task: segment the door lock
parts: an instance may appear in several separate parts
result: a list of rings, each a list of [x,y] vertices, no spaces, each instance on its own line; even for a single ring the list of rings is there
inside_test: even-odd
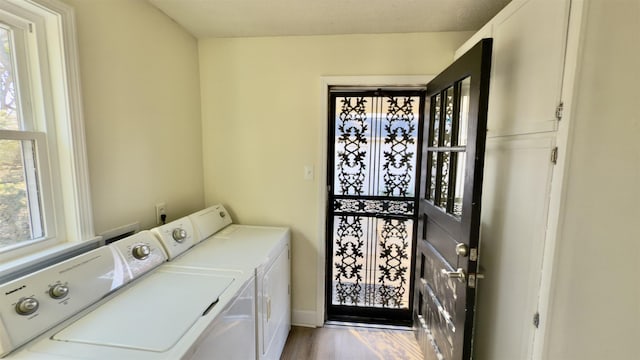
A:
[[[485,278],[484,274],[480,273],[474,273],[476,274],[471,273],[473,274],[469,274],[468,279],[468,286],[471,288],[476,288],[477,286],[477,280],[483,279]]]

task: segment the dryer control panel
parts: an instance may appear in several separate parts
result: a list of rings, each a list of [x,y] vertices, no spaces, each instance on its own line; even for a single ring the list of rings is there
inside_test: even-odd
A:
[[[187,250],[195,244],[194,237],[194,231],[192,223],[186,216],[182,218],[152,229],[151,231],[161,243],[167,254],[170,261]]]

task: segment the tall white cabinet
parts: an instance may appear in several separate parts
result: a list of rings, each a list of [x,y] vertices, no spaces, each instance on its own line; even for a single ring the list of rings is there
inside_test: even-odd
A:
[[[547,308],[552,274],[559,203],[562,193],[562,177],[565,162],[557,156],[566,152],[568,131],[562,124],[568,122],[566,107],[571,103],[573,76],[577,48],[572,42],[576,32],[572,24],[576,20],[578,2],[569,0],[514,0],[456,52],[457,58],[482,38],[490,37],[494,39],[493,46],[483,198],[480,255],[480,271],[486,275],[478,287],[474,340],[474,356],[478,359],[504,360],[540,358],[544,342],[544,331],[548,318]]]

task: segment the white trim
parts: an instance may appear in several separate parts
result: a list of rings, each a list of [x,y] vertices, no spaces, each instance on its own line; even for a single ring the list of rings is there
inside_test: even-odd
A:
[[[326,255],[325,250],[326,226],[325,211],[327,204],[327,195],[326,191],[327,171],[326,165],[327,158],[328,130],[326,124],[329,112],[328,106],[329,88],[333,86],[425,86],[435,77],[431,75],[399,75],[397,76],[329,76],[321,77],[321,123],[318,142],[319,146],[317,163],[319,168],[318,202],[317,216],[318,222],[318,234],[316,246],[318,256],[317,261],[317,279],[315,325],[322,326],[325,321],[325,263]]]
[[[90,195],[89,176],[85,137],[83,112],[80,79],[80,71],[74,8],[58,0],[27,0],[31,3],[39,7],[44,14],[55,15],[55,17],[48,16],[47,27],[47,40],[61,39],[63,52],[58,54],[53,47],[49,47],[50,57],[56,63],[50,63],[50,67],[55,67],[60,76],[55,85],[59,91],[55,92],[58,97],[55,102],[57,106],[54,110],[56,114],[58,137],[64,138],[71,143],[71,151],[60,155],[59,159],[62,170],[60,176],[65,176],[63,183],[63,191],[67,199],[73,199],[73,201],[65,201],[65,217],[68,241],[82,241],[96,236],[93,226],[92,208]],[[58,147],[59,151],[65,149],[67,147]]]
[[[546,359],[548,355],[548,324],[552,318],[552,296],[555,291],[556,281],[553,270],[557,261],[556,251],[565,215],[565,202],[568,179],[567,173],[569,169],[572,140],[574,101],[577,95],[577,84],[582,50],[581,39],[584,27],[585,0],[571,0],[571,4],[566,48],[562,91],[561,98],[564,102],[563,118],[559,123],[556,139],[559,151],[551,185],[545,241],[539,293],[538,311],[540,315],[540,324],[533,340],[533,346],[532,359]]]
[[[292,310],[292,325],[295,326],[308,327],[312,327],[312,328],[316,327],[316,311]]]
[[[57,228],[56,235],[61,241],[75,243],[88,241],[96,238],[93,223],[88,166],[86,148],[80,84],[80,72],[74,8],[58,0],[5,0],[8,5],[19,9],[27,15],[24,17],[34,22],[35,26],[33,33],[37,34],[37,51],[43,57],[40,74],[32,74],[47,94],[41,99],[44,105],[43,109],[37,109],[47,121],[38,125],[45,126],[50,147],[51,170],[53,191],[59,198],[55,198]],[[2,259],[26,256],[25,250],[13,253]],[[33,252],[43,251],[41,246],[31,248]]]

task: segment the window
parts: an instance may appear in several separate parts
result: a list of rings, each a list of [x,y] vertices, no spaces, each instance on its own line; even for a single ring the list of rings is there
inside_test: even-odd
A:
[[[44,249],[67,243],[77,243],[94,238],[88,188],[88,181],[81,110],[73,12],[71,8],[57,0],[5,0],[0,3],[0,259],[4,260],[38,252]]]

